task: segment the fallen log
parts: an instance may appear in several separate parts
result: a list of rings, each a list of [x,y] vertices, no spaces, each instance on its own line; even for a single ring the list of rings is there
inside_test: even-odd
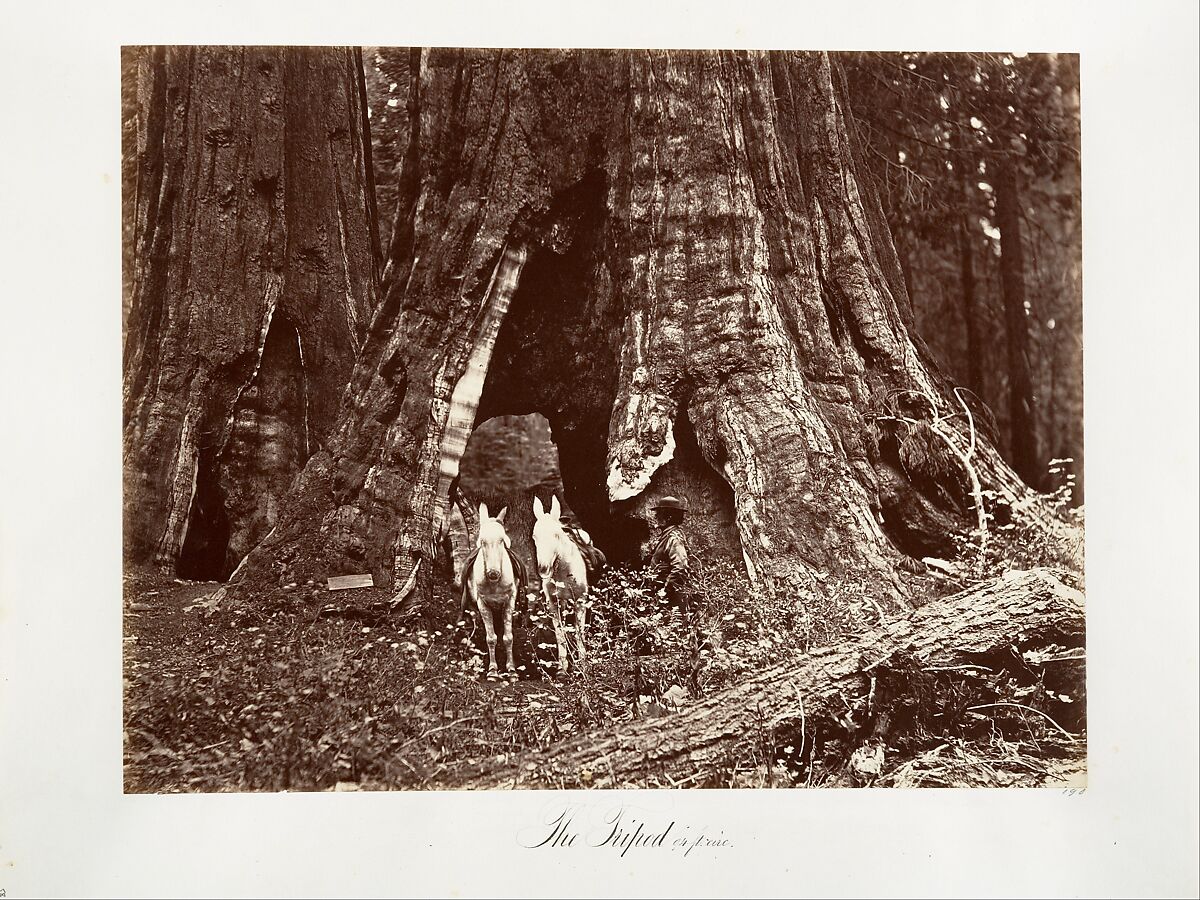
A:
[[[473,789],[671,786],[692,783],[708,772],[717,771],[750,750],[761,735],[810,737],[819,726],[863,739],[880,732],[877,711],[873,711],[874,677],[899,660],[915,661],[925,669],[978,668],[981,661],[1002,658],[1019,660],[1022,649],[1048,646],[1083,647],[1085,602],[1082,593],[1067,585],[1053,569],[1038,569],[1013,573],[927,604],[906,617],[870,631],[844,646],[824,648],[795,656],[738,685],[695,703],[669,718],[641,719],[610,729],[586,733],[542,751],[526,752],[502,762],[470,764],[442,777],[436,786]]]

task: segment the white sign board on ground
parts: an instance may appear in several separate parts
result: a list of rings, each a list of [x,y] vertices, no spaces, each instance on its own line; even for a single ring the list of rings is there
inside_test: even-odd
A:
[[[342,590],[354,588],[373,587],[373,575],[367,574],[336,576],[332,576],[328,578],[327,586],[330,591]]]

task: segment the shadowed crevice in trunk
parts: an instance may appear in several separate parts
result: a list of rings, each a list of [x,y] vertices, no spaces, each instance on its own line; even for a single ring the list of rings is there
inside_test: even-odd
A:
[[[181,577],[205,580],[227,579],[244,555],[275,525],[281,501],[308,456],[313,441],[309,433],[307,384],[298,330],[285,313],[278,312],[273,319],[266,338],[260,367],[234,408],[229,440],[223,449],[200,447],[196,491],[189,517],[188,531],[180,553],[177,570]]]
[[[230,525],[225,510],[225,499],[218,481],[214,450],[210,447],[202,447],[199,452],[196,486],[189,515],[187,530],[181,548],[176,569],[178,576],[185,579],[200,580],[223,579],[228,573],[225,569],[225,560],[229,537]]]
[[[692,555],[701,560],[723,557],[742,561],[742,551],[736,523],[735,495],[732,488],[717,468],[724,460],[709,462],[699,444],[695,429],[688,414],[680,414],[673,423],[674,450],[671,458],[655,472],[646,490],[629,500],[614,504],[622,534],[633,544],[626,559],[649,553],[654,529],[653,502],[666,495],[684,498],[689,511],[682,525]]]
[[[499,335],[479,405],[477,423],[495,416],[539,413],[548,420],[559,456],[564,499],[596,542],[615,563],[637,552],[637,541],[629,541],[627,523],[611,518],[605,480],[608,429],[615,393],[623,306],[613,290],[607,260],[609,256],[605,176],[594,170],[557,198],[527,262]]]

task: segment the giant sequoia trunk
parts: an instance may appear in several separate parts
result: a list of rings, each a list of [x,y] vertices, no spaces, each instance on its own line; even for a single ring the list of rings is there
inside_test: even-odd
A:
[[[224,578],[275,524],[282,500],[296,473],[327,438],[375,301],[379,258],[359,53],[345,49],[217,48],[126,49],[127,70],[136,66],[137,104],[126,120],[125,211],[133,233],[126,257],[129,315],[124,366],[125,538],[129,558],[156,561],[189,577]]]
[[[567,499],[598,544],[617,560],[637,554],[652,494],[683,492],[693,501],[686,529],[711,552],[734,555],[763,587],[821,589],[849,581],[893,602],[904,593],[895,571],[903,556],[949,551],[949,532],[974,519],[967,477],[956,465],[921,465],[896,423],[960,410],[914,330],[900,267],[881,210],[846,131],[844,91],[825,54],[768,53],[425,50],[411,54],[409,125],[385,294],[368,330],[336,428],[303,470],[274,530],[251,555],[230,591],[243,598],[281,580],[370,570],[378,582],[428,591],[448,491],[472,425],[490,416],[540,412],[551,422]],[[1008,503],[1026,490],[990,445],[982,441],[974,461],[980,478]],[[965,416],[945,421],[950,440],[966,448],[969,428]]]

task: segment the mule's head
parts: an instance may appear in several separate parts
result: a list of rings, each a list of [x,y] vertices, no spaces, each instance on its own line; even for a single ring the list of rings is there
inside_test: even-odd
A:
[[[507,509],[503,508],[495,517],[490,516],[486,503],[481,503],[479,509],[479,531],[477,544],[484,567],[484,573],[487,580],[493,583],[498,582],[502,576],[504,555],[511,542],[503,525]]]
[[[550,510],[546,511],[540,499],[535,496],[533,503],[535,518],[533,537],[539,574],[544,579],[548,579],[551,575],[560,551],[559,542],[565,537],[560,521],[561,509],[557,496],[553,496]]]

